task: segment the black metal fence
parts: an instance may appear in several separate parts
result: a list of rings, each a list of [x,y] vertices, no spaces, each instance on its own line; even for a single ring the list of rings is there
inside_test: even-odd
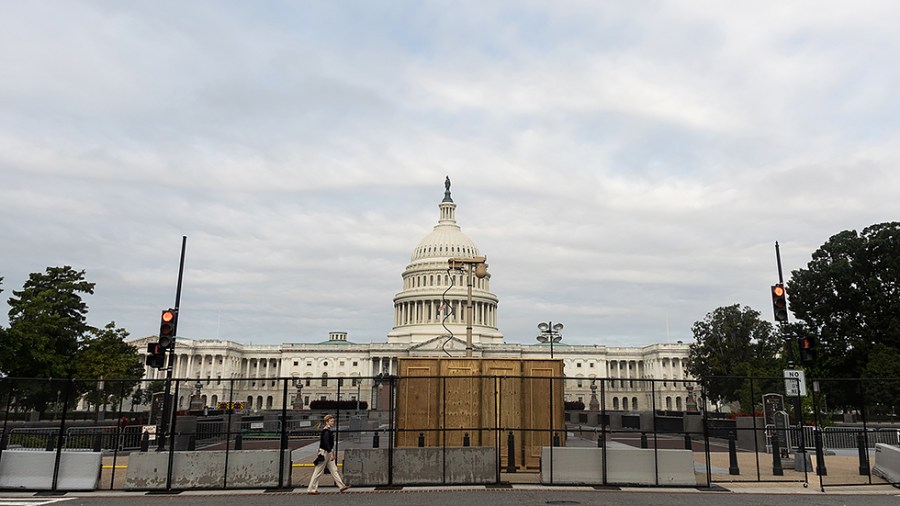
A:
[[[553,467],[565,454],[553,449],[568,447],[600,448],[603,468],[596,470],[598,485],[622,485],[629,481],[610,477],[607,453],[610,449],[644,449],[652,452],[657,467],[655,485],[666,485],[659,478],[659,454],[671,450],[691,450],[697,487],[709,487],[717,482],[818,481],[820,487],[887,483],[873,474],[872,451],[877,443],[897,445],[899,425],[891,399],[900,379],[812,379],[806,382],[807,391],[800,397],[801,383],[798,379],[742,377],[712,378],[706,384],[685,380],[564,377],[540,379],[562,387],[567,400],[583,400],[585,410],[566,411],[560,421],[550,403],[543,404],[546,413],[531,414],[547,423],[527,424],[505,414],[520,408],[497,405],[484,409],[478,425],[452,424],[445,415],[461,408],[446,394],[439,395],[439,425],[397,420],[397,390],[423,379],[381,376],[357,379],[350,387],[334,380],[333,399],[350,400],[328,413],[337,416],[337,450],[421,446],[441,447],[488,446],[495,448],[495,484],[535,481],[534,474],[550,468],[549,483],[554,483]],[[170,411],[165,414],[161,381],[1,378],[0,405],[4,412],[0,434],[0,469],[6,451],[57,452],[102,452],[101,489],[125,489],[129,455],[133,452],[224,451],[263,449],[292,451],[292,463],[278,481],[281,487],[304,485],[312,469],[306,456],[315,452],[324,411],[310,410],[295,378],[238,378],[222,380],[173,379],[170,388]],[[527,378],[482,376],[482,398],[502,402],[503,393]],[[712,382],[730,385],[742,404],[712,402]],[[202,393],[211,381],[219,381],[216,399]],[[458,377],[447,377],[443,388],[452,390]],[[522,451],[549,448],[548,457]],[[386,482],[377,485],[392,486],[390,473]],[[369,399],[362,404],[363,391]]]

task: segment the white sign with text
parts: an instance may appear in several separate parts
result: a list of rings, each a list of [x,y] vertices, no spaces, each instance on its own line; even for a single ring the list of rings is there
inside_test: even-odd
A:
[[[785,380],[785,395],[789,397],[803,397],[807,396],[807,390],[804,371],[795,369],[785,369],[783,372]]]

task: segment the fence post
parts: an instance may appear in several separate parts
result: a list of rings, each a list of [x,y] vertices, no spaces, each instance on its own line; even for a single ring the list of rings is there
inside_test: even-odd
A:
[[[740,475],[740,472],[737,458],[736,447],[736,436],[734,431],[729,431],[729,475]]]
[[[777,430],[773,432],[771,443],[772,447],[773,463],[773,476],[783,476],[783,471],[780,454],[781,453],[780,444],[780,438]]]
[[[374,448],[379,448],[380,446],[379,438],[379,434],[377,430],[374,432],[372,446]]]
[[[648,447],[648,441],[647,436],[645,432],[641,432],[640,440],[640,444],[642,449],[647,449]]]
[[[816,425],[814,433],[814,439],[817,465],[816,466],[816,475],[823,476],[827,475],[827,470],[824,458],[823,443],[821,431],[820,427]]]
[[[470,438],[469,433],[464,433],[463,444],[464,447],[469,447],[470,445]]]
[[[93,434],[92,447],[93,452],[100,452],[102,449],[102,432],[99,426],[95,426],[95,430]]]
[[[692,450],[692,441],[689,433],[685,431],[684,438],[684,449],[688,450]]]
[[[55,449],[55,441],[56,435],[53,433],[48,433],[47,439],[46,450],[47,451],[54,451]]]
[[[556,432],[554,433],[553,442],[553,446],[555,447],[559,447],[560,445],[560,437],[558,432]]]
[[[859,475],[868,475],[870,470],[869,467],[868,458],[864,435],[860,432],[857,436],[857,442],[859,461],[859,470],[858,468]]]
[[[597,447],[599,448],[603,448],[605,443],[605,431],[601,431],[597,436]]]
[[[425,445],[425,437],[423,432],[420,432],[418,436],[418,447],[424,447]]]
[[[514,435],[511,430],[508,435],[508,452],[507,457],[508,461],[507,470],[508,473],[516,473],[515,456],[515,444]]]
[[[141,436],[140,445],[140,451],[143,452],[148,452],[149,450],[149,439],[150,435],[148,431],[144,431]]]
[[[242,434],[238,434],[235,436],[234,449],[236,451],[242,450]]]

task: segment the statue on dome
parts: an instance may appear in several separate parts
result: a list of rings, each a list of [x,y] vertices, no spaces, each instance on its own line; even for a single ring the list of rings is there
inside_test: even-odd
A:
[[[451,183],[449,177],[450,176],[446,176],[444,186],[445,184],[445,195],[443,201],[446,202],[452,202],[452,199],[450,195],[450,189]]]

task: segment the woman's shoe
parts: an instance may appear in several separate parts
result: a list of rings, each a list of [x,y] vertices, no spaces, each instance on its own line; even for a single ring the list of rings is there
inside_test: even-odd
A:
[[[340,488],[340,492],[344,492],[346,490],[350,488],[350,486],[348,485],[346,485]]]

